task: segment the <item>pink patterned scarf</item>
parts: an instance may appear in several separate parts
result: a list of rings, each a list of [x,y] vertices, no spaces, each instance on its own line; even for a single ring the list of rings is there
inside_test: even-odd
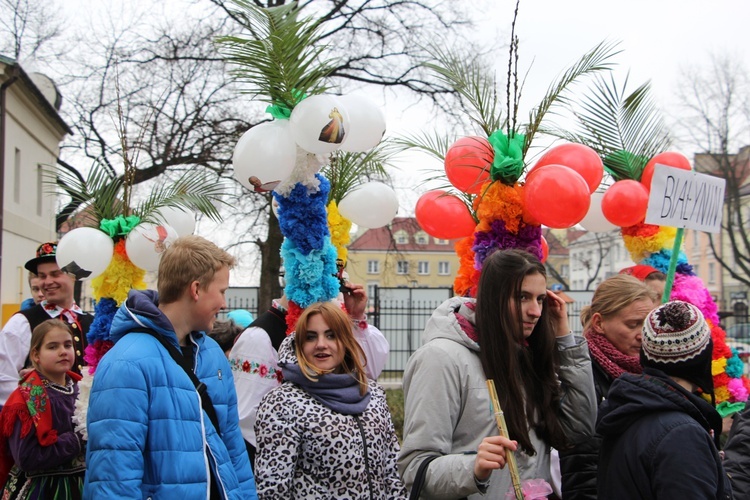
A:
[[[626,372],[636,374],[642,373],[642,368],[638,357],[624,354],[617,349],[604,335],[595,332],[590,327],[584,334],[588,342],[588,346],[592,357],[602,368],[605,372],[614,379]]]

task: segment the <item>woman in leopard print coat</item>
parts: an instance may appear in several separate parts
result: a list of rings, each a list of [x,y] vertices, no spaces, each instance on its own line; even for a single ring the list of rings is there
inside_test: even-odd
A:
[[[285,339],[279,350],[279,363],[285,379],[283,384],[266,395],[260,405],[255,428],[258,446],[255,471],[259,499],[404,499],[408,496],[397,470],[398,443],[383,391],[374,381],[368,381],[363,368],[364,356],[353,334],[349,318],[338,306],[330,303],[318,303],[306,308],[298,322],[295,334]]]

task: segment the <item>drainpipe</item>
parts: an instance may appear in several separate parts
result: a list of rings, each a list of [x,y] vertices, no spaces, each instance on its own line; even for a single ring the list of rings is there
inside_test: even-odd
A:
[[[4,209],[4,190],[5,168],[5,158],[6,128],[6,92],[9,87],[18,80],[20,73],[19,65],[15,64],[12,67],[11,77],[0,86],[0,284],[2,281],[2,253],[3,231],[4,223],[3,219]]]

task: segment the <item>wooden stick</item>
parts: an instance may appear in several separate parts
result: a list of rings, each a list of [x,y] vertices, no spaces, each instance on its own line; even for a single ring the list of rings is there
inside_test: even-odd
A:
[[[509,439],[509,437],[503,411],[500,405],[493,379],[488,379],[486,382],[490,395],[491,403],[498,429],[501,436]],[[514,454],[512,450],[506,448],[506,461],[508,465],[514,489],[516,500],[524,500],[524,496],[521,485],[521,482]]]

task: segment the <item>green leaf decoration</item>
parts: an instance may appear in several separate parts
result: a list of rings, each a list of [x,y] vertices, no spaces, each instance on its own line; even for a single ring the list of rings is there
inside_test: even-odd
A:
[[[299,95],[317,95],[326,91],[325,81],[335,68],[334,59],[325,59],[323,55],[327,47],[321,40],[319,31],[320,21],[310,18],[298,19],[299,9],[297,2],[270,8],[261,8],[249,0],[232,0],[236,8],[235,15],[244,21],[248,34],[218,38],[217,43],[226,60],[233,65],[232,74],[247,87],[241,91],[272,105],[272,113],[277,112],[283,115],[284,109],[292,110],[299,100]]]
[[[100,221],[99,228],[113,238],[119,236],[125,236],[131,232],[140,222],[140,218],[134,215],[127,216],[119,215],[114,219],[103,219]]]
[[[523,149],[525,142],[525,138],[523,134],[515,134],[510,138],[500,130],[496,130],[488,139],[494,150],[494,159],[490,171],[491,178],[512,186],[520,177],[524,168],[523,153]]]

